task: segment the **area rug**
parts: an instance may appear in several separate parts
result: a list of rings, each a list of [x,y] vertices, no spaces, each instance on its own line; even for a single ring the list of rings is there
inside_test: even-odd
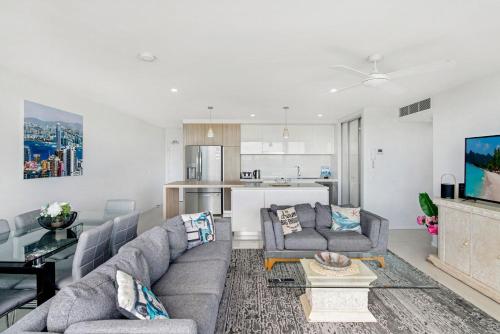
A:
[[[254,249],[233,250],[232,260],[219,310],[216,328],[216,333],[266,333],[285,334],[318,333],[345,334],[349,333],[360,334],[385,333],[437,333],[500,333],[500,323],[486,314],[476,307],[392,253],[386,257],[387,266],[397,267],[400,275],[407,273],[409,279],[415,279],[421,282],[432,282],[439,289],[373,289],[369,294],[369,308],[377,320],[377,323],[307,323],[298,297],[305,292],[301,289],[269,288],[266,273],[263,267],[263,251]],[[300,266],[300,263],[288,264],[276,269],[294,271],[293,265]]]

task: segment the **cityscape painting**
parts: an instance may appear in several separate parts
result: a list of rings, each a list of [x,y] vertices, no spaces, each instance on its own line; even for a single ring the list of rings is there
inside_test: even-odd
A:
[[[70,176],[77,176],[82,175],[83,171],[82,167],[83,163],[83,116],[24,100],[24,179]]]

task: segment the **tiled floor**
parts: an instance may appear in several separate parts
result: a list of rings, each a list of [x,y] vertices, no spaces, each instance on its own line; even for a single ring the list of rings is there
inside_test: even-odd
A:
[[[430,263],[426,261],[426,257],[432,253],[436,253],[436,249],[430,246],[430,237],[425,230],[390,230],[389,249],[419,269],[449,288],[493,317],[500,321],[500,304],[483,295],[435,267]],[[138,230],[140,233],[158,224],[161,220],[161,210],[157,208],[142,214]],[[262,241],[246,241],[236,240],[232,243],[234,248],[262,248]],[[0,321],[0,332],[5,328],[5,322],[3,318]],[[18,318],[27,312],[25,311],[18,311]]]

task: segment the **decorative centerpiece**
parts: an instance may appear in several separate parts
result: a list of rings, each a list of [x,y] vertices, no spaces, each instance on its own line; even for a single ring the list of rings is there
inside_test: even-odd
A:
[[[344,270],[349,267],[352,263],[351,259],[344,255],[332,252],[319,252],[315,254],[314,258],[324,269],[340,271]]]
[[[71,205],[66,202],[53,202],[55,203],[48,204],[41,209],[40,215],[37,220],[40,225],[44,228],[50,230],[63,229],[70,226],[77,218],[77,212],[71,210]]]
[[[433,202],[430,197],[427,193],[419,193],[419,201],[421,208],[425,215],[419,216],[417,218],[417,223],[426,227],[428,232],[432,235],[432,241],[431,246],[437,247],[438,238],[437,240],[438,231],[438,208]]]

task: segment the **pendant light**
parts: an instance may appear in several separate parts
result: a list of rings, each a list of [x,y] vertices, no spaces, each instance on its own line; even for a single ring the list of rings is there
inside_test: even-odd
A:
[[[213,138],[214,136],[214,132],[212,128],[212,112],[213,108],[212,106],[208,106],[208,108],[210,116],[210,123],[209,128],[207,133],[207,137],[209,138]]]
[[[288,139],[289,137],[289,131],[287,125],[287,115],[289,107],[288,106],[284,106],[283,108],[285,115],[285,126],[283,130],[283,134],[282,135],[284,139]]]

